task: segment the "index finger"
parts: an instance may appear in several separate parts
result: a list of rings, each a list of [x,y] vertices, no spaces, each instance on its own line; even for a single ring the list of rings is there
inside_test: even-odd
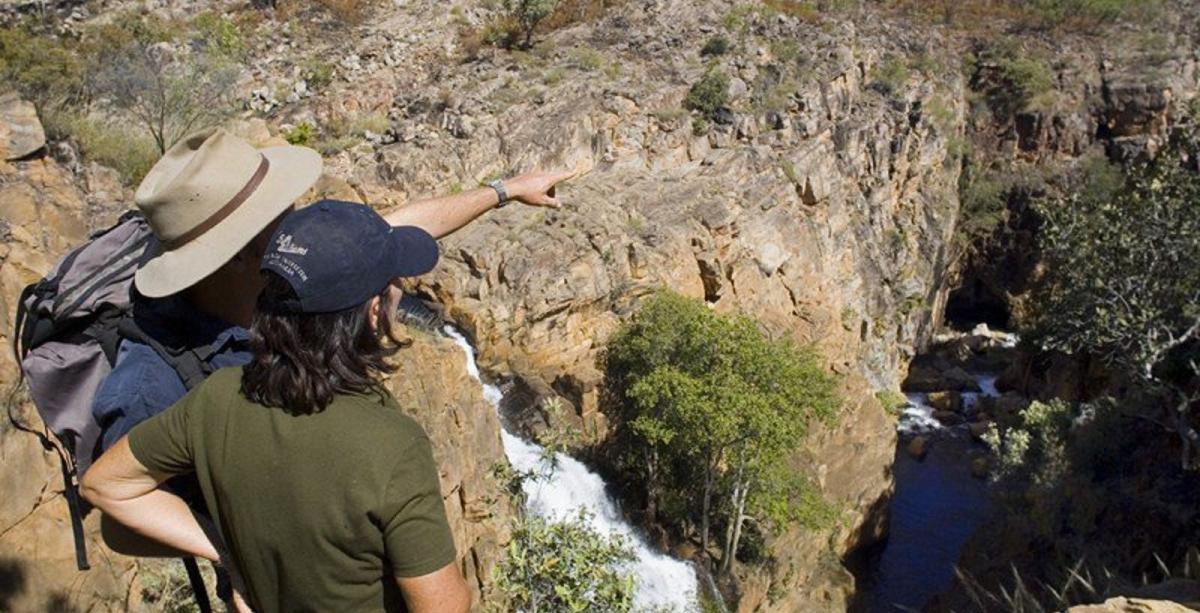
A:
[[[561,172],[553,175],[553,182],[557,183],[571,179],[581,174],[582,168],[577,167],[576,169]]]

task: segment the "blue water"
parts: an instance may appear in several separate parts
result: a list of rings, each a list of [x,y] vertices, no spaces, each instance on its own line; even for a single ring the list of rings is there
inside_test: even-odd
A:
[[[987,518],[989,511],[986,481],[971,476],[969,450],[973,444],[964,433],[944,430],[930,436],[932,445],[924,461],[919,462],[898,446],[894,467],[896,489],[890,508],[889,538],[876,568],[869,611],[873,613],[894,613],[898,611],[919,611],[934,596],[951,586],[962,547]]]

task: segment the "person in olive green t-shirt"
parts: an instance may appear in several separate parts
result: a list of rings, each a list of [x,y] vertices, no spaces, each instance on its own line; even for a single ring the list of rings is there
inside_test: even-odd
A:
[[[430,443],[420,426],[399,407],[380,383],[380,375],[395,369],[389,359],[402,345],[392,327],[400,292],[393,280],[427,272],[437,260],[436,242],[417,228],[392,228],[366,206],[324,200],[283,219],[261,264],[267,280],[251,328],[252,362],[245,367],[219,370],[170,408],[140,424],[102,456],[85,475],[81,491],[107,515],[143,535],[178,550],[226,564],[235,580],[235,606],[261,611],[362,611],[463,612],[470,606],[470,595],[458,567]],[[169,476],[195,472],[216,528],[201,524],[178,497],[156,486]]]
[[[397,595],[385,592],[384,573],[406,578],[429,574],[455,561],[455,550],[447,524],[429,441],[418,424],[403,413],[389,396],[377,394],[339,394],[323,411],[302,417],[250,402],[240,391],[242,368],[221,369],[169,410],[135,427],[127,437],[132,456],[153,472],[176,474],[195,471],[214,521],[231,546],[233,566],[249,579],[251,602],[277,602],[279,611],[378,611],[383,600]],[[333,445],[337,441],[353,441],[354,445]]]

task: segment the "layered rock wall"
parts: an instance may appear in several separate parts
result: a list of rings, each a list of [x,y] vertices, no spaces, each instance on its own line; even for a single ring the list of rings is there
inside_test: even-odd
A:
[[[269,105],[273,123],[333,125],[368,113],[384,117],[390,128],[326,159],[328,174],[318,192],[389,207],[420,197],[473,187],[477,181],[536,168],[578,167],[589,171],[563,188],[561,211],[510,205],[443,241],[443,264],[412,290],[443,305],[445,314],[477,342],[485,368],[532,391],[518,422],[529,427],[547,418],[535,411],[539,397],[561,395],[576,409],[569,422],[601,440],[607,424],[599,402],[602,377],[597,361],[608,337],[648,294],[662,286],[707,301],[716,309],[753,314],[770,334],[818,345],[841,380],[845,404],[837,426],[814,430],[794,466],[814,478],[840,514],[834,525],[815,531],[794,530],[772,541],[776,565],[741,571],[742,610],[844,610],[855,586],[842,560],[882,536],[895,442],[894,423],[874,399],[876,389],[897,389],[909,360],[934,330],[945,306],[950,243],[958,217],[956,148],[968,110],[961,71],[938,35],[883,27],[875,19],[814,21],[725,3],[657,0],[623,4],[598,21],[557,31],[532,51],[492,52],[470,62],[460,62],[455,18],[442,2],[417,2],[384,11],[349,37],[300,41],[281,29],[267,30],[246,68],[255,91],[276,83],[300,54],[328,57],[339,77],[322,94],[292,105]],[[394,389],[413,406],[431,407],[422,418],[443,464],[443,487],[468,575],[477,582],[495,562],[507,515],[483,473],[498,460],[497,422],[447,346],[435,338],[419,338]],[[2,440],[45,473],[42,486],[15,493],[6,537],[35,542],[48,532],[21,521],[31,508],[65,526],[61,505],[37,504],[56,492],[54,465],[27,440],[6,432]],[[5,300],[82,235],[54,230],[51,238],[14,243],[2,269]],[[86,227],[91,187],[63,178],[72,194],[44,197],[29,210],[3,209],[14,234],[44,232],[62,202],[81,202],[67,218]],[[730,104],[703,124],[681,109],[689,88],[712,67],[730,76]],[[44,576],[20,592],[30,603],[72,583],[67,547],[59,561],[27,552],[13,558]],[[879,69],[919,48],[940,59],[942,69],[913,71],[897,83],[876,84]],[[137,590],[122,592],[137,570],[131,561],[118,561],[102,602],[123,603]],[[734,37],[734,51],[714,59],[698,55],[705,38],[718,35]],[[26,167],[15,168],[7,185],[43,194]],[[468,7],[461,18],[476,24],[488,16]],[[731,32],[731,14],[745,21]]]
[[[385,205],[463,184],[463,177],[501,175],[530,168],[581,167],[589,171],[562,189],[563,210],[543,210],[515,205],[489,215],[443,242],[444,262],[415,288],[474,338],[491,373],[516,379],[533,393],[515,420],[533,430],[548,418],[533,407],[540,396],[559,395],[574,405],[575,423],[595,438],[605,436],[598,359],[608,337],[647,294],[664,287],[707,301],[720,311],[742,311],[756,317],[770,333],[817,345],[843,380],[845,406],[838,426],[813,433],[795,467],[816,477],[825,495],[841,512],[836,526],[820,531],[792,531],[773,542],[776,566],[743,574],[742,610],[841,610],[850,600],[854,582],[839,560],[882,536],[895,440],[893,422],[873,398],[876,389],[896,389],[914,350],[926,342],[944,307],[949,246],[958,213],[958,163],[951,143],[963,132],[965,85],[954,69],[945,77],[917,72],[887,95],[870,86],[873,73],[901,40],[885,40],[846,24],[818,27],[795,18],[750,16],[745,52],[715,61],[731,78],[731,109],[700,134],[680,108],[689,87],[709,69],[697,53],[704,36],[719,30],[721,3],[656,2],[625,6],[619,15],[554,35],[547,57],[498,55],[458,67],[411,75],[420,85],[396,93],[393,130],[398,141],[364,152],[352,151],[333,161],[351,193]],[[559,81],[544,78],[546,67],[578,51],[562,47],[582,40],[613,68]],[[802,48],[810,59],[798,70],[779,42]],[[785,90],[784,103],[765,103],[761,92],[780,86]]]

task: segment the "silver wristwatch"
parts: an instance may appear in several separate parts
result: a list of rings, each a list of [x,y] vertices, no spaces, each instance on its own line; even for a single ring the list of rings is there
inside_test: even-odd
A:
[[[496,192],[499,200],[496,208],[504,207],[508,203],[509,199],[506,191],[501,180],[500,179],[496,179],[486,184]]]

